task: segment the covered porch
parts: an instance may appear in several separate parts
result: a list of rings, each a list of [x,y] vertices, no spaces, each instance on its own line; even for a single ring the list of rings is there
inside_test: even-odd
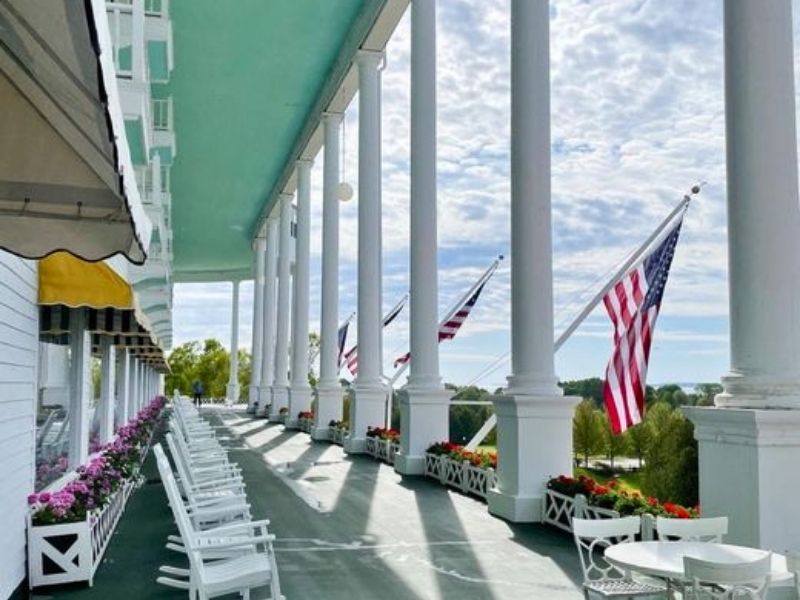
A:
[[[288,598],[345,598],[377,596],[388,599],[443,598],[495,599],[514,597],[566,599],[582,598],[580,568],[572,537],[546,525],[514,524],[489,516],[482,501],[450,491],[424,478],[401,478],[391,467],[364,456],[347,456],[339,446],[313,443],[307,435],[249,416],[242,407],[233,409],[203,408],[205,414],[229,427],[220,437],[226,438],[231,457],[243,468],[254,518],[269,518],[277,539],[275,549],[280,570],[282,593]],[[160,564],[184,566],[185,557],[164,548],[167,534],[174,533],[174,523],[151,456],[144,468],[148,482],[133,496],[91,588],[59,589],[58,598],[183,598],[187,592],[163,587],[155,582]]]

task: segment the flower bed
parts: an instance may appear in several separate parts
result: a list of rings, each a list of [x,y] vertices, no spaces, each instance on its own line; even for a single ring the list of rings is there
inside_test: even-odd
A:
[[[345,440],[349,434],[349,423],[345,421],[330,420],[329,425],[331,436],[331,442],[340,446],[343,446]]]
[[[132,491],[138,483],[140,467],[149,448],[158,418],[165,401],[159,396],[126,425],[120,428],[114,440],[102,448],[89,463],[78,468],[74,479],[57,491],[32,494],[28,499],[31,510],[28,519],[29,587],[81,581],[92,583],[94,574]]]
[[[366,452],[376,458],[390,464],[394,464],[395,456],[399,450],[400,442],[400,431],[391,428],[368,427],[366,435]]]
[[[298,413],[298,427],[302,432],[310,433],[312,428],[314,424],[314,413],[311,411],[302,411]]]
[[[547,491],[543,508],[543,522],[571,532],[571,521],[573,517],[594,519],[605,518],[618,518],[622,516],[640,515],[644,517],[642,535],[644,539],[651,539],[655,516],[662,516],[677,518],[698,518],[699,508],[687,508],[670,502],[660,503],[657,498],[643,496],[637,492],[629,492],[620,488],[616,481],[612,481],[605,485],[600,484],[588,477],[582,476],[575,478],[562,475],[551,479],[547,483]]]
[[[486,452],[474,452],[466,450],[463,446],[446,442],[442,442],[431,445],[427,450],[425,456],[425,475],[438,480],[443,484],[459,490],[466,494],[472,494],[485,499],[488,492],[496,483],[497,454]]]

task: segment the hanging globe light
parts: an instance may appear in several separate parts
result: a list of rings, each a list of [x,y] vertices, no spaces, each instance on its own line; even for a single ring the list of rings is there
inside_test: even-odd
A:
[[[345,182],[340,182],[338,186],[337,192],[337,196],[340,201],[345,202],[351,200],[354,194],[353,188],[349,183]]]

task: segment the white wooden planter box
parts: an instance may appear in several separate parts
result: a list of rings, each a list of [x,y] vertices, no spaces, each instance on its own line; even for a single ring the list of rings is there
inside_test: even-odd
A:
[[[491,468],[476,467],[467,461],[457,461],[445,456],[426,453],[425,458],[425,475],[438,480],[444,485],[460,490],[464,493],[478,496],[485,499],[489,490],[496,485],[496,471]]]
[[[85,581],[92,585],[94,576],[129,497],[136,484],[134,479],[125,483],[112,497],[109,503],[101,509],[89,512],[85,521],[64,524],[33,526],[29,515],[28,521],[29,587],[33,588],[41,586]]]
[[[310,433],[313,426],[313,419],[302,418],[298,420],[298,425],[300,430],[307,433]]]
[[[335,444],[342,446],[344,445],[344,441],[349,434],[348,429],[341,427],[333,427],[331,430],[332,434],[331,441]]]
[[[366,452],[378,460],[384,461],[389,464],[394,464],[396,454],[399,452],[399,443],[381,439],[376,437],[366,437]]]
[[[571,522],[573,517],[588,519],[596,519],[619,518],[620,514],[616,510],[604,508],[589,504],[588,499],[582,494],[577,494],[574,498],[552,490],[547,490],[543,507],[543,522],[554,526],[571,533],[572,529]],[[642,519],[642,527],[641,536],[643,540],[654,540],[655,524],[655,518],[649,514],[643,514]]]

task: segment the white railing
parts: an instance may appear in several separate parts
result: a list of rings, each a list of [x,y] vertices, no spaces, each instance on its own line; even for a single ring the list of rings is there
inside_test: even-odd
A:
[[[31,588],[47,585],[86,581],[92,586],[94,576],[136,482],[135,478],[124,483],[112,496],[109,502],[103,508],[89,512],[84,521],[54,525],[34,526],[29,515],[28,531],[29,541],[29,584]]]
[[[147,16],[156,17],[164,17],[169,15],[169,5],[168,0],[144,0],[144,11]]]
[[[331,441],[336,444],[343,447],[345,440],[349,435],[349,429],[342,427],[331,427]]]
[[[573,497],[551,490],[547,490],[543,507],[542,521],[565,531],[572,533],[572,518],[598,519],[620,518],[620,513],[612,509],[605,508],[590,504],[586,496],[582,494],[577,494]],[[654,540],[655,524],[655,518],[649,514],[643,514],[641,536],[643,540]]]
[[[468,461],[458,461],[443,455],[425,454],[425,475],[438,480],[444,485],[454,488],[466,494],[471,494],[485,499],[489,490],[496,486],[497,477],[495,469],[474,466]]]

